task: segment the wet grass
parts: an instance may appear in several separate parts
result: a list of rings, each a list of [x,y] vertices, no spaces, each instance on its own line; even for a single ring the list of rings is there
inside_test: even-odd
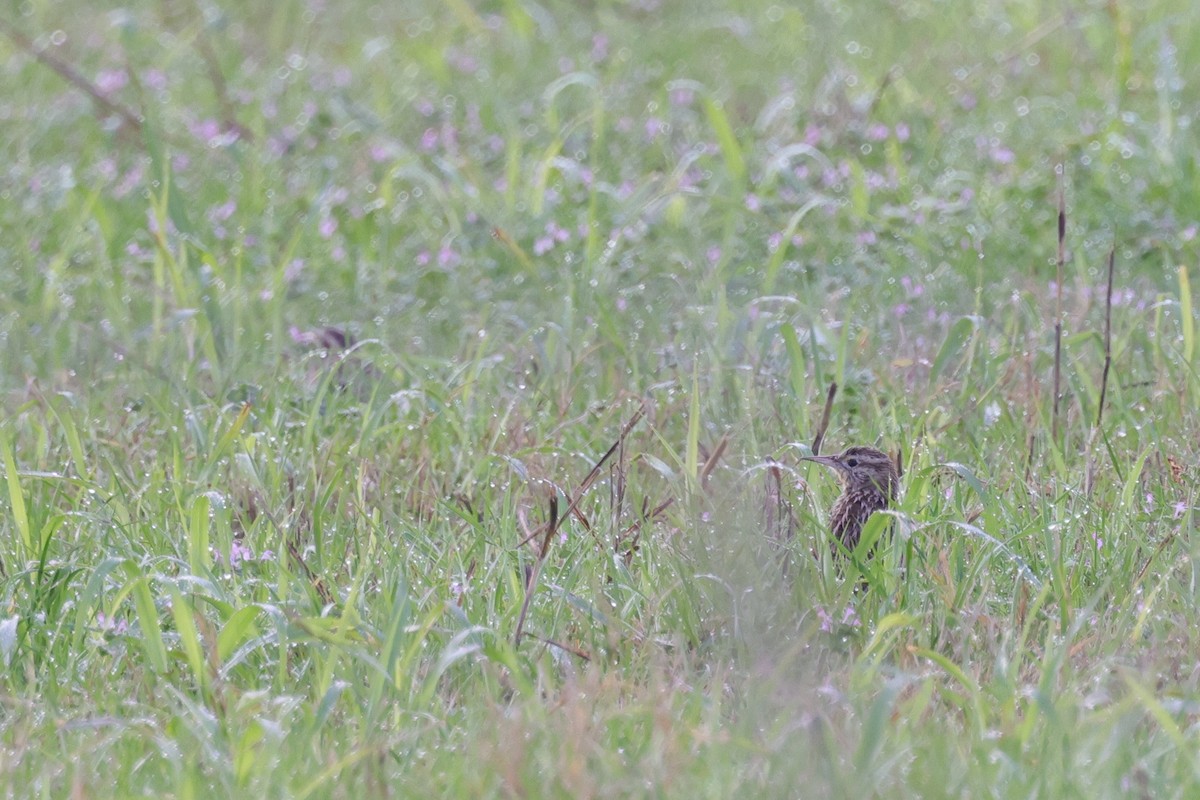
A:
[[[650,796],[1189,797],[1197,792],[1197,395],[1200,383],[1193,300],[1200,200],[1193,126],[1200,44],[1181,34],[1200,19],[1188,3],[1094,4],[1052,12],[1028,3],[840,5],[413,3],[397,5],[285,3],[261,12],[154,3],[111,12],[27,3],[0,26],[6,150],[0,273],[0,460],[5,478],[0,541],[0,769],[11,796]],[[802,461],[837,382],[826,448],[872,443],[903,458],[904,493],[891,515],[892,544],[839,572],[824,554],[824,514],[838,487]],[[1062,281],[1055,268],[1059,186],[1067,199]],[[1106,258],[1116,246],[1110,311]]]

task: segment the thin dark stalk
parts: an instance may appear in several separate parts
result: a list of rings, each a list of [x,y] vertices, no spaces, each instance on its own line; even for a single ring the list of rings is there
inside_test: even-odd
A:
[[[123,125],[140,135],[143,127],[141,116],[130,108],[109,98],[92,82],[71,65],[49,52],[47,48],[40,48],[29,38],[5,21],[0,19],[0,29],[18,48],[52,70],[69,83],[89,96],[93,102],[107,113],[120,117]]]
[[[589,653],[581,648],[576,647],[530,633],[529,636],[534,639],[550,646],[560,649],[585,661],[591,661],[591,657]]]
[[[1063,280],[1063,271],[1065,259],[1065,229],[1066,225],[1065,204],[1065,193],[1063,183],[1064,166],[1059,163],[1058,168],[1059,183],[1057,228],[1058,232],[1056,267],[1056,292],[1055,335],[1053,379],[1052,438],[1057,443],[1059,438],[1060,418],[1061,383],[1062,312]]]
[[[1109,252],[1108,262],[1106,296],[1105,317],[1104,347],[1105,355],[1096,420],[1096,427],[1100,428],[1102,421],[1108,380],[1112,358],[1111,349],[1111,317],[1115,254],[1115,245]]]
[[[202,25],[199,30],[195,42],[204,61],[220,107],[225,128],[236,132],[239,138],[249,141],[253,141],[253,134],[237,120],[236,106],[229,97],[227,84],[216,53],[212,45],[208,25]],[[197,2],[197,11],[202,20],[204,13]]]
[[[812,446],[812,455],[819,455],[821,446],[827,430],[830,423],[833,403],[838,389],[836,382],[831,382],[828,390],[823,412]]]
[[[647,412],[644,403],[624,426],[615,442],[594,465],[592,469],[577,488],[566,510],[560,516],[557,506],[557,496],[551,498],[550,519],[545,528],[537,559],[528,577],[525,597],[518,619],[514,640],[514,646],[519,646],[523,635],[524,626],[531,601],[536,589],[542,567],[547,557],[555,533],[563,521],[576,513],[578,507],[588,490],[599,476],[604,465],[621,446],[633,428]]]
[[[707,488],[709,478],[719,463],[729,443],[729,433],[724,433],[706,460],[700,471],[701,485]]]
[[[326,583],[305,560],[302,553],[302,544],[299,537],[299,526],[294,524],[285,529],[264,502],[257,513],[262,514],[282,536],[291,561],[298,566],[318,595],[325,606],[333,606],[336,602],[336,596]],[[288,498],[291,509],[290,514],[294,515],[296,508],[296,490],[294,478],[288,478]]]
[[[659,518],[675,501],[673,497],[669,497],[652,509],[648,509],[648,503],[643,503],[641,518],[633,522],[618,536],[615,551],[620,553],[627,567],[631,565],[633,557],[639,549],[642,527],[645,523],[652,522]]]
[[[766,495],[764,505],[764,517],[767,534],[775,545],[781,546],[794,537],[796,521],[790,502],[786,500],[783,488],[783,471],[775,460],[768,457],[766,475]]]
[[[1106,292],[1104,344],[1105,355],[1095,424],[1089,436],[1085,480],[1085,494],[1090,498],[1095,485],[1096,463],[1094,443],[1098,435],[1102,435],[1103,412],[1105,405],[1108,379],[1111,365],[1111,314],[1112,292],[1115,258],[1115,244],[1109,253]]]

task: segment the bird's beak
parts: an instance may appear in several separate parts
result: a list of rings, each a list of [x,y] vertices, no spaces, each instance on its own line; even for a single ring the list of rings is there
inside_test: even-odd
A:
[[[819,456],[804,456],[799,460],[808,461],[820,464],[840,472],[846,471],[846,467],[838,460],[832,456]]]

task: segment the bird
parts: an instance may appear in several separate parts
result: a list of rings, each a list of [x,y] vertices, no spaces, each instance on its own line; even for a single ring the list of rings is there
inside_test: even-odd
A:
[[[850,447],[838,454],[806,456],[801,458],[835,470],[842,485],[842,492],[832,506],[830,514],[830,528],[833,538],[841,543],[847,551],[853,551],[858,543],[864,524],[874,512],[886,509],[895,499],[900,478],[893,460],[885,453],[873,447],[859,445]]]

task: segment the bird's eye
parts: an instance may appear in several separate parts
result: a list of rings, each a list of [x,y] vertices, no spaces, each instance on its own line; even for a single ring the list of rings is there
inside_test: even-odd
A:
[[[847,466],[852,467],[857,466],[857,459],[851,458],[846,461]]]

